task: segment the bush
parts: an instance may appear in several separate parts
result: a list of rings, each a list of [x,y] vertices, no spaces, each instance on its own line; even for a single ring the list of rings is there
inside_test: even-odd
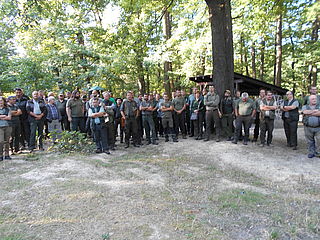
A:
[[[56,139],[56,143],[52,146],[51,150],[63,153],[71,153],[75,152],[82,153],[86,153],[86,154],[94,152],[95,146],[92,141],[91,139],[86,137],[86,134],[75,131],[64,131],[61,133],[56,133],[52,132],[52,134],[56,134],[60,136]]]

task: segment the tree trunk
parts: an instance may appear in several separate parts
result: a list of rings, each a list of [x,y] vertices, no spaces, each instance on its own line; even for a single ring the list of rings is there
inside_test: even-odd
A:
[[[261,51],[260,55],[261,59],[259,60],[261,60],[260,71],[260,80],[263,81],[264,81],[264,73],[265,57],[265,45],[266,43],[264,39],[261,44]]]
[[[253,42],[253,45],[251,47],[251,54],[252,70],[252,77],[255,78],[256,78],[256,54],[255,45]]]
[[[240,56],[241,72],[239,73],[243,74],[244,73],[243,69],[244,65],[244,45],[243,34],[241,34],[240,37]]]
[[[281,86],[281,79],[282,61],[282,13],[280,13],[277,19],[277,20],[276,40],[275,45],[276,51],[275,70],[275,85],[277,86]]]
[[[144,94],[146,91],[146,85],[144,75],[144,69],[143,62],[143,58],[139,58],[137,63],[138,69],[137,67],[138,73],[137,71],[138,76],[138,80],[139,92],[140,94]]]
[[[234,84],[234,72],[233,49],[232,22],[230,0],[205,0],[209,8],[212,36],[212,42],[213,66],[213,81],[215,85],[218,95],[222,96],[224,90],[228,89],[233,92]]]
[[[313,44],[317,42],[319,37],[319,34],[318,34],[320,26],[320,15],[318,15],[316,19],[313,23],[312,30],[311,41],[312,39]],[[310,76],[312,80],[312,86],[317,86],[317,66],[314,62],[314,59],[312,59],[313,63],[312,62]]]
[[[174,87],[173,81],[170,81],[169,72],[170,71],[172,71],[172,63],[166,60],[164,63],[164,86],[165,92],[171,96],[171,91]],[[166,41],[170,39],[172,34],[171,31],[171,18],[170,14],[168,10],[166,10],[164,16],[164,20],[163,31]]]

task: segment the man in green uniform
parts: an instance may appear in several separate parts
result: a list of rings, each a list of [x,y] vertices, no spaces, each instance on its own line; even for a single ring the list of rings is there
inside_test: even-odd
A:
[[[184,97],[181,95],[181,91],[179,90],[177,90],[175,96],[174,100],[173,98],[174,114],[175,130],[176,138],[178,138],[179,132],[179,127],[181,131],[183,139],[186,139],[185,117],[186,102]]]
[[[164,131],[165,137],[165,141],[168,142],[169,140],[169,135],[171,135],[174,143],[179,141],[176,139],[176,135],[174,134],[173,123],[172,113],[174,109],[173,104],[170,100],[169,102],[169,98],[168,94],[164,93],[163,96],[164,101],[160,103],[160,108],[162,115],[162,123]]]
[[[143,127],[144,127],[146,135],[147,145],[152,144],[157,145],[156,140],[156,135],[155,128],[153,120],[154,102],[150,100],[149,101],[149,96],[148,94],[144,94],[144,96],[143,100],[140,105],[140,109],[142,116]],[[151,137],[153,138],[150,138],[150,131],[151,133]]]

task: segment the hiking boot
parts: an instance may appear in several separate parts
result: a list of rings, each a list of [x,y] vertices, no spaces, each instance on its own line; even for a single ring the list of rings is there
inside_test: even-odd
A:
[[[232,141],[233,144],[237,144],[237,141],[235,140]]]
[[[100,149],[98,149],[94,152],[97,153],[102,153],[102,150]]]
[[[127,144],[126,143],[125,148],[129,148],[129,144]]]
[[[140,146],[136,144],[133,144],[134,147],[139,148]]]
[[[248,145],[248,143],[249,142],[245,141],[244,140],[243,145]]]
[[[209,138],[205,138],[206,139],[202,140],[206,142],[209,141]]]
[[[311,158],[315,157],[315,154],[308,154],[308,156],[307,154],[308,158]]]
[[[264,143],[261,143],[257,146],[262,147],[266,146],[265,145]]]
[[[182,137],[183,139],[187,139],[186,135],[183,135]]]
[[[105,150],[104,153],[109,155],[110,153],[110,151],[109,150]]]
[[[9,156],[5,156],[5,158],[3,159],[7,160],[11,160],[13,159]]]

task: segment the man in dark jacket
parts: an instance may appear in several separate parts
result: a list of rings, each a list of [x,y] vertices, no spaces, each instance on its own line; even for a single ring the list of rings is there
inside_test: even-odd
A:
[[[15,89],[16,99],[16,103],[17,105],[20,109],[22,113],[19,117],[20,119],[20,129],[21,127],[20,141],[23,149],[24,147],[25,149],[26,143],[29,147],[30,135],[30,124],[28,118],[28,114],[26,108],[27,101],[29,100],[29,97],[25,96],[21,88],[17,88]]]

